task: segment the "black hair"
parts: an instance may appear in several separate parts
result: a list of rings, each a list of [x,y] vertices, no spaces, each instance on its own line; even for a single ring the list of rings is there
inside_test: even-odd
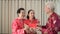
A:
[[[17,15],[18,14],[22,11],[20,10],[26,10],[23,8],[19,8],[17,11]]]
[[[28,11],[28,14],[32,11],[35,11],[31,9],[31,10]],[[27,14],[27,19],[29,19],[29,14],[28,16]],[[35,16],[32,18],[35,19]]]

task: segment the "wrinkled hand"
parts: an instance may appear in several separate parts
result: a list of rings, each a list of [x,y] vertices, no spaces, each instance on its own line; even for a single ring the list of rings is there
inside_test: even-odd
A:
[[[36,31],[37,30],[39,31],[43,29],[40,27],[36,27]]]
[[[34,32],[35,29],[34,28],[30,28],[30,31],[33,32]]]
[[[30,28],[30,32],[34,33],[35,34],[37,33],[35,28]]]
[[[46,30],[45,29],[44,34],[48,34],[48,31]]]

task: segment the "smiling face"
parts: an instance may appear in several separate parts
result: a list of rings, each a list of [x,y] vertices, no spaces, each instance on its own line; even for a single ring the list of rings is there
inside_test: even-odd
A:
[[[45,4],[45,8],[44,8],[46,13],[49,14],[49,13],[54,11],[55,7],[55,6],[54,2],[50,1]]]
[[[19,14],[18,13],[19,17],[24,18],[25,14],[25,11],[23,10],[21,10]]]
[[[47,14],[52,10],[46,6],[45,7],[45,11]]]
[[[35,15],[34,11],[33,10],[29,12],[29,18],[32,18],[33,19]]]

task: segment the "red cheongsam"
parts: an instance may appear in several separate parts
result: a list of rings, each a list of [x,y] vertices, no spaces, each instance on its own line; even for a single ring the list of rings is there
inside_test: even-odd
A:
[[[26,19],[19,19],[17,18],[13,21],[12,26],[12,34],[24,34],[24,28],[23,30],[24,26],[24,20]]]
[[[32,20],[32,21],[28,19],[27,19],[25,23],[31,28],[36,28],[39,21],[36,19]],[[33,34],[33,32],[30,33]]]
[[[50,15],[50,17],[49,17],[46,25],[44,29],[44,27],[42,27],[42,34],[44,34],[44,32],[47,32],[47,34],[57,34],[57,31],[55,31],[55,23],[56,23],[58,19],[58,15],[56,13],[52,13],[54,14]]]

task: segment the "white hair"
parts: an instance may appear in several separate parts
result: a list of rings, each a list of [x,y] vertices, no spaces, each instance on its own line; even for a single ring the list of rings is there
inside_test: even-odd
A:
[[[52,10],[56,9],[55,8],[55,6],[54,2],[50,1],[46,2],[45,6],[46,6]]]

